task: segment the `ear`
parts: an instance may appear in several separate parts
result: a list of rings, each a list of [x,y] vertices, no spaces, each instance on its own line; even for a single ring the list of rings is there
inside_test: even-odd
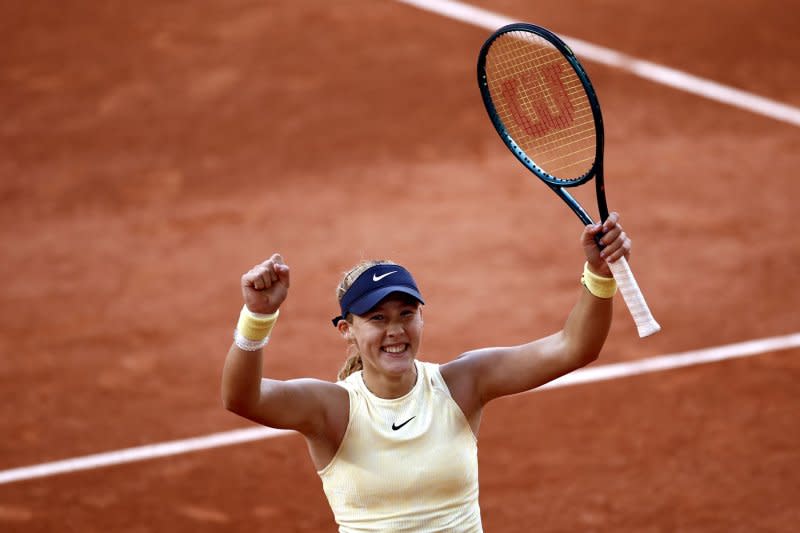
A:
[[[339,332],[345,340],[350,341],[353,339],[353,333],[351,328],[351,324],[345,320],[340,320],[337,326]]]

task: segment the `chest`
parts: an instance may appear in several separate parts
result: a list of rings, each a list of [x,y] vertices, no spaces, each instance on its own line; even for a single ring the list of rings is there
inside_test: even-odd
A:
[[[434,392],[400,404],[386,405],[362,403],[353,414],[351,424],[333,469],[329,487],[346,505],[364,508],[372,508],[392,502],[399,502],[412,507],[418,502],[461,500],[477,489],[477,448],[474,436],[459,408],[448,395]]]

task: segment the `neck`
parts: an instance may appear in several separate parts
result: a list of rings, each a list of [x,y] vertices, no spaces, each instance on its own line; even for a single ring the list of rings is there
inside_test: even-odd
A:
[[[380,398],[387,399],[392,399],[399,398],[407,394],[416,385],[417,373],[416,363],[411,370],[396,376],[390,376],[372,371],[366,365],[362,371],[362,378],[367,389],[374,395]]]

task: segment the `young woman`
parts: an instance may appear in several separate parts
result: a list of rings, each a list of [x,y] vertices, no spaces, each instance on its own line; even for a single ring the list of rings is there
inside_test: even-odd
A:
[[[482,532],[478,495],[477,438],[483,407],[494,398],[530,390],[592,362],[599,356],[610,326],[615,285],[607,264],[630,254],[631,243],[613,212],[604,224],[585,227],[580,239],[586,258],[579,296],[561,331],[519,346],[486,348],[468,352],[441,366],[416,360],[423,334],[422,296],[411,274],[402,266],[389,262],[365,262],[346,274],[338,289],[340,314],[332,321],[347,344],[348,358],[336,383],[313,379],[280,380],[262,379],[262,351],[290,287],[290,269],[277,253],[245,274],[241,281],[244,305],[221,379],[224,407],[246,418],[269,427],[296,430],[305,436],[310,454],[341,532]],[[602,251],[594,239],[602,232]]]

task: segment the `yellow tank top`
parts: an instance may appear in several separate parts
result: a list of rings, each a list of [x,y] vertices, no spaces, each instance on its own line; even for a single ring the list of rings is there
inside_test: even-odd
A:
[[[462,411],[452,398],[436,364],[415,362],[418,374],[417,381],[409,393],[398,399],[382,399],[372,394],[365,385],[360,371],[337,383],[349,391],[350,417],[342,443],[334,458],[319,472],[328,501],[342,533],[367,532],[448,532],[469,533],[482,532],[479,504],[477,441]]]

